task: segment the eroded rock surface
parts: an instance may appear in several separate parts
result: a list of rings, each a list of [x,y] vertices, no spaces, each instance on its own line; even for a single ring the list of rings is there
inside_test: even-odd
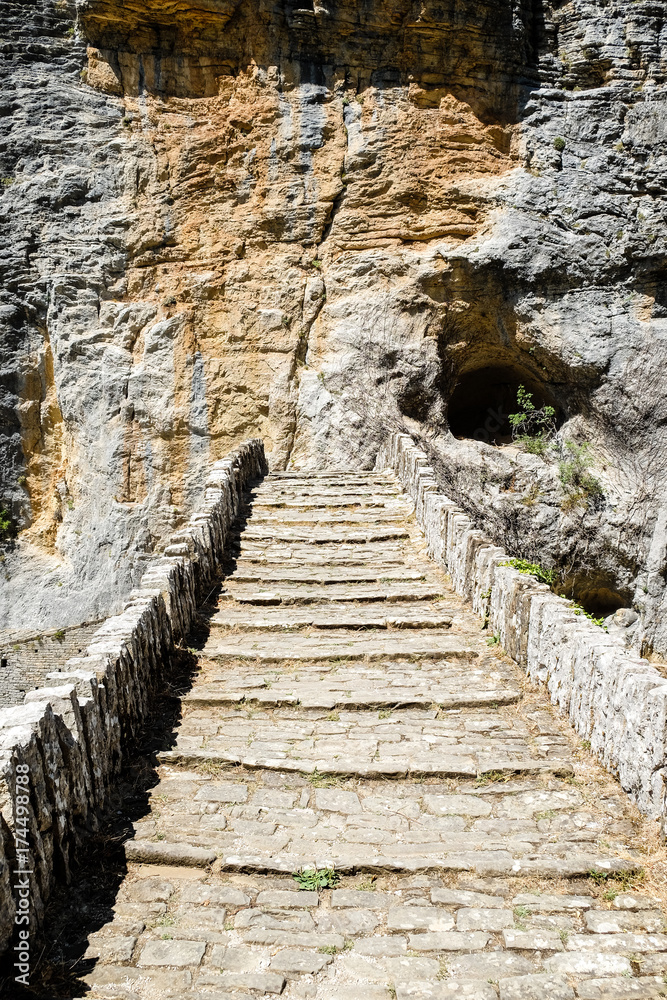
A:
[[[3,626],[60,625],[112,612],[150,554],[195,500],[206,463],[252,432],[264,437],[275,468],[371,465],[386,428],[402,426],[428,437],[448,488],[519,554],[560,564],[564,577],[605,609],[634,602],[641,616],[632,641],[664,651],[664,577],[665,259],[665,25],[663,3],[519,2],[368,3],[195,3],[42,0],[3,7],[2,209],[5,243],[2,260],[5,437],[2,454],[2,501],[21,535],[5,560]],[[589,443],[605,501],[564,509],[556,462],[483,443],[487,418],[520,382],[556,406],[564,438]],[[466,417],[448,403],[475,371],[478,412]]]

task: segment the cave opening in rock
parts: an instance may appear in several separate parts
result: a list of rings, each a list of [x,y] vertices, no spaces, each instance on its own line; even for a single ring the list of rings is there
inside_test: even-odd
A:
[[[512,438],[509,416],[517,411],[517,391],[521,384],[533,395],[533,403],[537,409],[548,404],[555,407],[559,423],[559,408],[547,388],[525,373],[509,366],[490,366],[472,370],[462,374],[452,393],[448,406],[448,419],[451,432],[456,438],[469,438],[497,445],[511,442]]]

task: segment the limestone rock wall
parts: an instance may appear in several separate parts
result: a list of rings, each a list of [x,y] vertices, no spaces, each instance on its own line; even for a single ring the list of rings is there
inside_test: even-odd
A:
[[[95,828],[123,762],[124,746],[138,733],[150,707],[151,697],[168,669],[175,642],[187,635],[199,601],[219,574],[228,534],[246,484],[267,471],[261,440],[251,440],[211,467],[206,481],[202,506],[170,541],[163,555],[152,563],[120,614],[107,619],[92,637],[83,655],[69,660],[62,669],[46,675],[42,687],[25,695],[25,703],[0,710],[0,955],[12,939],[18,894],[14,890],[18,869],[30,870],[31,930],[38,926],[54,884],[68,880],[71,864],[87,831]],[[16,798],[17,775],[28,775],[20,788],[30,801],[27,806]],[[27,863],[17,863],[17,850],[27,846]]]
[[[372,0],[361,6],[343,0],[136,0],[10,0],[2,9],[2,47],[0,315],[4,355],[0,506],[12,516],[0,574],[0,627],[60,626],[116,611],[155,551],[195,505],[209,464],[251,433],[263,436],[273,467],[372,466],[386,429],[411,430],[429,442],[435,466],[469,514],[512,548],[525,544],[585,593],[639,609],[638,647],[667,651],[664,608],[667,537],[664,521],[667,299],[665,295],[666,33],[663,3],[577,0]],[[562,435],[589,444],[606,493],[601,508],[563,511],[555,464],[450,434],[452,394],[471,372],[503,369],[557,404]]]

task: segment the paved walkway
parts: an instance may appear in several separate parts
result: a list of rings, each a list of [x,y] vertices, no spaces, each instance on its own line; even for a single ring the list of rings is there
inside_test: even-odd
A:
[[[271,474],[250,494],[234,572],[226,581],[172,749],[161,754],[160,781],[127,849],[129,871],[118,896],[114,919],[90,938],[89,956],[98,956],[89,997],[165,997],[222,1000],[267,994],[328,1000],[543,1000],[651,997],[666,994],[667,952],[662,903],[641,886],[641,823],[620,789],[598,766],[540,692],[524,691],[524,680],[428,558],[409,504],[390,474]],[[300,888],[291,873],[317,868],[322,882],[340,880],[317,891]]]

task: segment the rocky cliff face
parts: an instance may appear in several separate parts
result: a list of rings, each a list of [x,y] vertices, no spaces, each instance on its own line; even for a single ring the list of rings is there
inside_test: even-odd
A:
[[[371,466],[386,430],[404,426],[426,443],[449,491],[515,552],[560,567],[562,580],[593,608],[637,605],[634,640],[658,651],[667,649],[667,626],[660,624],[667,566],[665,423],[667,416],[666,170],[667,139],[665,3],[516,0],[367,0],[364,4],[314,0],[143,0],[42,1],[4,6],[1,112],[3,392],[2,500],[19,535],[5,547],[4,624],[61,624],[112,611],[148,556],[194,502],[206,465],[250,433],[264,437],[274,467]],[[507,444],[506,421],[520,383],[557,410],[561,459],[583,443],[604,493],[573,496],[558,465],[558,447],[539,457]]]

